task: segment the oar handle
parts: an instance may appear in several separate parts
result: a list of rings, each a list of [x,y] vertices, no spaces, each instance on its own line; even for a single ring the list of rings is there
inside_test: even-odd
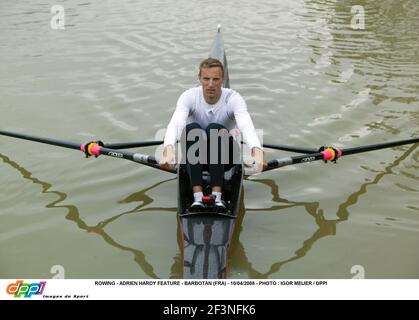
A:
[[[90,148],[91,153],[96,156],[103,155],[121,159],[124,159],[136,162],[154,168],[164,171],[172,173],[177,173],[177,169],[164,169],[160,167],[157,159],[153,156],[140,153],[137,153],[126,151],[117,150],[99,146],[100,145],[95,145]],[[80,148],[81,152],[85,152],[85,148],[86,144],[82,144]]]
[[[320,160],[325,160],[329,158],[329,154],[328,153],[326,157],[324,152],[319,152],[315,153],[299,156],[287,157],[270,160],[267,164],[267,168],[263,171],[268,171],[274,169],[282,167],[289,165],[300,163],[306,163],[315,161]]]

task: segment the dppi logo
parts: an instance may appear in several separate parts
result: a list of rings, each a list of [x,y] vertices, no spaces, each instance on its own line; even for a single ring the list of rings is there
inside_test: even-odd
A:
[[[37,283],[26,283],[25,284],[23,280],[19,280],[15,282],[17,283],[12,283],[8,285],[6,290],[8,294],[13,295],[18,298],[23,296],[25,298],[31,298],[33,294],[34,295],[41,295],[45,289],[46,281],[44,281]]]

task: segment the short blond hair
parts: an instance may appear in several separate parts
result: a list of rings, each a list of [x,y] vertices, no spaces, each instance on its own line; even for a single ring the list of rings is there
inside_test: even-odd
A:
[[[223,65],[220,60],[213,58],[208,58],[201,62],[201,63],[199,67],[199,79],[201,76],[201,72],[202,68],[210,68],[219,67],[222,71],[222,75],[224,78],[224,69]]]

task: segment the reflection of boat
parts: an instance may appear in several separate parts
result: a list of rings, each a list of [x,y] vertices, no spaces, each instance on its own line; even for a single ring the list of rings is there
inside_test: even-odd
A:
[[[181,165],[178,171],[178,196],[179,222],[182,230],[183,248],[184,278],[226,278],[227,255],[235,225],[236,220],[240,206],[243,176],[243,169],[241,163],[225,172],[223,191],[223,196],[227,206],[227,213],[220,213],[210,208],[204,212],[194,213],[189,212],[188,209],[193,200],[192,186],[185,166]],[[223,62],[225,70],[225,76],[224,87],[229,87],[229,82],[227,62],[220,29],[219,27],[210,56]],[[209,194],[210,190],[208,173],[204,173],[204,193]]]
[[[227,266],[227,255],[230,244],[231,238],[235,224],[235,219],[219,216],[212,217],[206,213],[187,217],[180,217],[180,223],[182,227],[183,251],[183,277],[187,279],[190,278],[225,278]]]

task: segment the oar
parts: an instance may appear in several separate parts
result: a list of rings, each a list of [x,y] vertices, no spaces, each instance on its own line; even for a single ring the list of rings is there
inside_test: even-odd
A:
[[[154,146],[163,144],[164,141],[146,141],[142,142],[137,142],[119,143],[115,143],[105,144],[104,146],[107,148],[118,150],[121,149],[126,149],[140,147]]]
[[[277,159],[272,160],[268,162],[267,168],[262,171],[267,171],[289,165],[301,163],[311,162],[319,160],[325,160],[323,161],[334,160],[334,155],[331,151],[325,150],[325,151],[308,154],[305,155],[288,157]],[[337,158],[348,155],[389,148],[404,145],[417,143],[419,142],[419,138],[413,138],[409,139],[378,144],[369,145],[357,147],[342,149],[343,150],[335,149],[339,152]]]
[[[80,144],[70,142],[66,142],[54,139],[38,137],[33,136],[24,134],[17,133],[6,131],[0,130],[0,135],[8,136],[10,137],[27,140],[46,144],[58,146],[71,149],[80,150]]]
[[[96,145],[91,148],[92,154],[97,156],[102,155],[129,160],[151,167],[172,173],[176,173],[175,169],[171,170],[161,169],[158,162],[154,156],[124,151],[118,151],[114,149],[103,147]],[[17,133],[5,131],[0,130],[0,135],[42,143],[71,149],[80,150],[85,152],[85,144],[81,144],[52,139]]]
[[[300,153],[305,154],[314,153],[318,152],[318,149],[314,148],[297,147],[293,146],[277,144],[263,144],[263,147],[273,149],[285,151]]]
[[[139,147],[154,146],[163,144],[163,141],[147,141],[143,142],[118,143],[105,144],[105,148],[118,149],[126,149]],[[263,144],[263,147],[273,149],[292,152],[300,153],[305,154],[318,152],[318,149],[314,148],[308,148],[291,146],[287,145],[275,144]],[[244,143],[242,140],[242,144]]]

